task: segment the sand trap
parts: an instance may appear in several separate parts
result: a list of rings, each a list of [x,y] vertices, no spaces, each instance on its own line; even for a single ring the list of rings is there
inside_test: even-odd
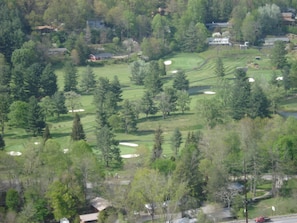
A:
[[[13,156],[20,156],[23,154],[21,152],[11,151],[7,153],[10,155]]]
[[[172,63],[172,61],[170,60],[166,60],[168,61],[164,61],[164,65],[171,65]]]
[[[251,82],[255,82],[255,79],[253,78],[248,78],[248,81]]]
[[[84,112],[86,110],[82,109],[74,109],[76,110],[71,111],[73,110],[69,110],[70,114],[72,112]]]
[[[134,147],[138,147],[138,144],[125,142],[121,142],[118,144],[125,146]]]
[[[277,81],[282,80],[283,80],[283,77],[281,76],[279,77],[277,77],[276,80],[279,80]]]
[[[177,73],[178,71],[179,70],[174,70],[170,72],[174,74]]]
[[[39,145],[41,143],[39,142],[34,142],[35,145]]]
[[[64,155],[65,154],[69,152],[69,150],[70,149],[66,148],[64,149],[63,150]]]
[[[124,154],[126,155],[121,155],[122,158],[134,158],[139,157],[139,154]]]
[[[216,94],[216,92],[210,91],[205,91],[204,94],[208,94],[211,95]]]

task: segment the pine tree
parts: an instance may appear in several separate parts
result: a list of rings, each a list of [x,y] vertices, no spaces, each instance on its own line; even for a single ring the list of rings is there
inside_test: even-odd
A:
[[[85,135],[83,127],[81,123],[79,114],[77,113],[75,113],[73,124],[71,138],[74,141],[85,140]]]
[[[57,83],[57,77],[51,65],[52,64],[48,64],[43,70],[40,78],[40,82],[42,94],[42,96],[50,96],[54,95],[58,88]]]
[[[5,142],[3,138],[2,134],[0,134],[0,150],[3,150],[5,146]]]
[[[88,93],[94,89],[96,85],[95,76],[95,75],[91,67],[88,65],[85,72],[82,75],[81,83],[80,86],[81,90],[87,93]]]
[[[262,117],[260,118],[269,117],[269,109],[270,103],[262,89],[258,84],[255,84],[254,88],[252,89],[252,93],[250,98],[250,102],[249,115],[251,118]]]
[[[238,120],[239,120],[245,116],[248,112],[248,108],[250,104],[251,87],[247,77],[246,76],[246,72],[245,70],[240,68],[236,70],[234,84],[232,91],[231,102],[230,100],[231,106],[231,115],[233,119]]]
[[[144,84],[146,89],[150,91],[151,91],[154,96],[161,92],[162,90],[163,83],[162,82],[160,76],[158,62],[156,61],[151,61],[149,65],[148,72],[147,76],[145,77]]]
[[[32,132],[33,136],[37,136],[36,135],[41,133],[43,128],[45,127],[45,123],[44,119],[45,117],[42,111],[42,109],[39,105],[37,99],[33,96],[31,97],[30,97],[28,105],[28,117],[27,115],[28,121],[27,130],[30,132]]]
[[[162,134],[163,134],[163,129],[162,131],[161,126],[158,126],[158,127],[155,131],[154,145],[153,148],[152,161],[156,161],[155,160],[160,158],[162,154],[163,150],[162,145],[164,141],[164,138]]]
[[[178,128],[175,128],[175,129],[172,136],[170,140],[171,140],[171,146],[175,154],[175,156],[177,156],[179,151],[180,146],[182,142],[182,135]]]
[[[64,91],[66,92],[73,91],[77,91],[77,83],[78,85],[77,78],[77,70],[75,66],[72,62],[66,62],[65,66],[64,67]]]
[[[178,71],[178,72],[174,78],[173,84],[173,88],[175,88],[177,90],[188,90],[189,88],[189,80],[188,80],[186,75],[184,71]]]
[[[282,41],[276,41],[272,50],[271,57],[271,61],[272,65],[276,67],[277,69],[281,69],[285,67],[287,65],[287,61],[286,56],[287,52],[285,48],[286,46],[284,42]]]
[[[48,139],[52,138],[51,137],[50,131],[48,125],[46,125],[43,135],[43,140],[44,144]]]
[[[116,140],[112,130],[106,125],[102,127],[97,129],[96,135],[97,139],[97,149],[99,150],[102,157],[103,162],[104,162],[106,167],[110,167],[113,163],[116,167],[121,167],[122,165],[122,159],[120,155],[120,151],[118,147],[118,141]]]
[[[129,100],[125,100],[123,104],[122,110],[121,112],[121,116],[123,123],[125,131],[125,133],[127,133],[132,132],[137,130],[137,119],[132,106],[133,106],[130,102]]]

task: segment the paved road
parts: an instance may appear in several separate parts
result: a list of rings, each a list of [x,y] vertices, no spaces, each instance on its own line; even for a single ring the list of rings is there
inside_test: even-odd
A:
[[[289,215],[279,216],[271,217],[271,219],[270,223],[297,223],[297,214],[293,214],[295,215]],[[244,223],[247,221],[243,220],[233,220],[235,221],[224,222],[227,223]],[[248,222],[251,223],[255,223],[254,219],[249,219]]]

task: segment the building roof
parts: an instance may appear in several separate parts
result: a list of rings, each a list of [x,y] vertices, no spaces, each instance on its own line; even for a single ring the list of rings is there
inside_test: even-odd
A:
[[[99,211],[99,212],[105,210],[106,208],[111,206],[110,202],[107,200],[101,197],[97,197],[95,198],[90,201],[91,205]]]
[[[98,213],[93,213],[81,215],[79,215],[80,219],[81,223],[82,222],[97,221],[98,219],[98,214],[100,213],[96,212]]]
[[[54,27],[46,25],[42,25],[44,26],[36,26],[35,29],[38,30],[44,30],[45,29],[54,30]]]

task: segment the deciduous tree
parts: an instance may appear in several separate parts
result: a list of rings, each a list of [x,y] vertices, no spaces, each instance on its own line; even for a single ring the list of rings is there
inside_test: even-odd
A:
[[[153,96],[151,92],[149,91],[145,91],[143,96],[142,97],[140,102],[141,106],[140,105],[141,111],[141,112],[145,114],[146,116],[156,114],[157,110],[157,107],[155,105]]]
[[[187,91],[183,90],[184,91],[178,91],[177,94],[177,98],[176,105],[179,111],[180,110],[183,115],[185,111],[190,110],[190,106],[191,100],[189,93]]]

